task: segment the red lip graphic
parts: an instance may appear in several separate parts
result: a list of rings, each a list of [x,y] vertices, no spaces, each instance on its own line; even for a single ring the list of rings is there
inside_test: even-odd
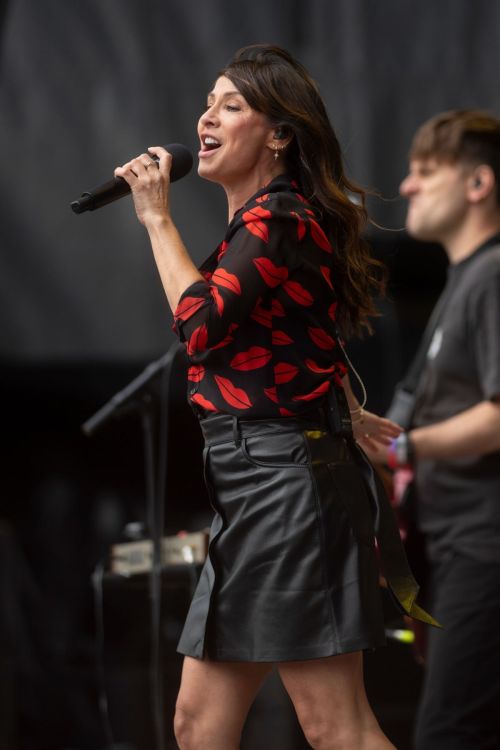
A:
[[[272,216],[270,211],[260,206],[256,206],[242,215],[242,219],[245,223],[246,229],[266,243],[268,242],[269,236],[268,225],[261,219],[268,219]]]
[[[214,374],[214,378],[220,390],[222,396],[227,403],[237,409],[246,409],[251,407],[252,403],[247,394],[243,389],[237,387],[228,379]]]
[[[290,381],[297,375],[298,371],[298,367],[288,363],[284,362],[282,363],[278,363],[274,368],[275,378],[276,384],[282,384],[286,383]]]
[[[177,319],[185,320],[190,318],[205,302],[204,298],[192,297],[185,297],[178,305],[175,311],[174,317]]]
[[[268,328],[271,328],[272,324],[272,314],[271,310],[267,310],[263,308],[261,302],[260,298],[250,316],[255,321]]]
[[[278,330],[274,330],[272,333],[272,343],[275,345],[287,345],[293,343],[293,339],[289,335],[282,331]]]
[[[326,381],[311,392],[307,394],[293,397],[293,401],[307,401],[312,400],[319,397],[323,395],[328,391],[330,387],[330,381]]]
[[[333,290],[333,286],[331,280],[331,269],[328,267],[324,266],[320,266],[320,270],[325,280],[331,289]]]
[[[197,393],[189,397],[192,401],[207,410],[216,412],[218,411],[214,404],[205,398],[202,394]]]
[[[317,363],[310,359],[306,359],[305,362],[306,366],[313,372],[320,374],[328,373],[332,373],[336,369],[336,365],[334,363],[332,366],[325,368],[320,367]]]
[[[279,300],[275,299],[273,299],[271,304],[272,308],[272,315],[278,317],[284,317],[285,315],[285,310],[282,304]]]
[[[210,292],[216,304],[219,316],[221,316],[223,312],[224,308],[224,301],[217,287],[212,285],[210,287]]]
[[[219,343],[212,346],[210,348],[211,351],[216,350],[222,348],[226,346],[234,341],[234,336],[229,332]]]
[[[291,211],[291,215],[295,217],[296,218],[298,223],[297,226],[297,237],[299,241],[301,241],[305,235],[306,229],[304,220],[297,213],[293,211]]]
[[[230,273],[222,268],[218,268],[214,273],[212,277],[212,281],[217,284],[228,289],[236,294],[241,295],[241,288],[239,280],[236,275]]]
[[[188,368],[188,380],[195,382],[200,382],[204,378],[205,374],[205,370],[204,366],[200,365],[195,365]]]
[[[266,365],[272,357],[272,352],[262,347],[256,346],[252,346],[247,351],[238,353],[231,361],[230,365],[233,369],[246,371],[251,370],[258,369]]]
[[[275,386],[273,387],[265,388],[264,391],[265,395],[272,401],[275,403],[278,403],[278,399],[276,387]]]
[[[321,328],[315,328],[309,327],[308,332],[311,339],[318,347],[322,349],[327,350],[333,349],[336,345],[335,340]]]
[[[194,330],[192,334],[189,339],[187,346],[187,351],[189,355],[191,355],[197,352],[203,351],[206,347],[208,339],[208,335],[207,326],[204,324]]]
[[[283,286],[283,288],[294,301],[303,306],[308,306],[313,305],[314,299],[310,292],[303,287],[300,283],[293,281],[286,281]]]
[[[277,267],[269,258],[263,257],[253,259],[253,262],[267,285],[271,288],[273,288],[284,282],[288,277],[288,269],[284,266]]]
[[[219,251],[217,257],[217,258],[218,263],[226,252],[229,245],[226,241],[224,241],[220,244],[219,249]]]
[[[315,243],[322,249],[327,252],[331,253],[332,249],[331,245],[327,237],[324,232],[320,226],[315,220],[311,219],[310,224],[311,235]]]

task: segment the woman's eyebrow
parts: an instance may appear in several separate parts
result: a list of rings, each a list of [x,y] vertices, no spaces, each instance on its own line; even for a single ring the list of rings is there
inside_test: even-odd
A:
[[[242,96],[242,94],[237,90],[231,90],[233,91],[228,91],[221,95],[223,99],[235,95]],[[214,92],[209,92],[206,99],[215,98],[215,96]]]

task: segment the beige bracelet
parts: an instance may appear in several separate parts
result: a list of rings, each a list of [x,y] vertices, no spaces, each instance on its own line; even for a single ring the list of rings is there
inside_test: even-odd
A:
[[[359,423],[363,423],[364,419],[364,408],[362,407],[358,407],[357,409],[351,410],[350,409],[351,421],[354,424]]]

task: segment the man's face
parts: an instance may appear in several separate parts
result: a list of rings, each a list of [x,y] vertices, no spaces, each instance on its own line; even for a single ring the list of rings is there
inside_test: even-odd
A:
[[[406,226],[408,233],[419,240],[444,243],[459,231],[465,218],[469,204],[467,198],[467,186],[469,177],[463,165],[458,163],[452,164],[432,158],[411,160],[409,173],[400,186],[400,194],[408,200],[408,208],[406,220]]]

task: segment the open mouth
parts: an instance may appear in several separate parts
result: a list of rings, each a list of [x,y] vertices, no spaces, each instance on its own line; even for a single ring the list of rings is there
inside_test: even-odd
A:
[[[202,139],[202,145],[203,151],[211,151],[215,150],[221,146],[221,143],[216,139],[211,136],[204,136]]]

